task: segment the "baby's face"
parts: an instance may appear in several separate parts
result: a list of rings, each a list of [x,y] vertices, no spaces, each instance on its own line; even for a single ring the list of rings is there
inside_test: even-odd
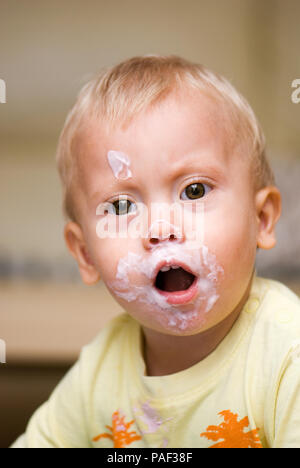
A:
[[[257,242],[257,221],[254,192],[249,164],[236,148],[231,147],[216,105],[206,97],[191,93],[179,96],[172,95],[159,105],[134,119],[127,128],[110,131],[94,122],[78,138],[80,186],[76,202],[85,243],[90,260],[113,296],[125,310],[145,327],[164,333],[176,335],[192,335],[208,329],[219,323],[235,310],[243,299],[253,272]]]

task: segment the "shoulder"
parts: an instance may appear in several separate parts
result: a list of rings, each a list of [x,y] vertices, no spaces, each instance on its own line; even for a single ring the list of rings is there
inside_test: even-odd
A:
[[[300,378],[299,368],[300,358],[300,302],[299,297],[283,284],[277,281],[263,278],[255,278],[250,299],[259,302],[254,318],[248,351],[247,370],[246,368],[248,400],[251,408],[250,412],[254,418],[258,427],[262,427],[269,447],[292,445],[294,440],[298,440],[294,430],[297,425],[292,419],[299,414],[300,397],[296,397],[299,388]],[[286,419],[286,414],[291,415]]]
[[[126,313],[122,313],[108,322],[106,326],[100,330],[93,340],[88,344],[83,347],[83,352],[91,352],[100,345],[102,345],[108,341],[126,335],[130,330],[136,326],[136,322],[131,316]]]
[[[289,323],[292,327],[299,326],[300,331],[300,299],[295,293],[281,282],[265,278],[255,277],[253,291],[258,297],[260,303],[259,314],[262,320],[269,324],[273,323],[277,327],[287,329]]]
[[[300,299],[292,290],[282,283],[278,281],[270,279],[260,277],[256,277],[256,280],[260,288],[264,288],[268,295],[268,299],[274,298],[279,299],[281,304],[292,306],[300,307]]]
[[[117,365],[115,357],[117,347],[119,354],[125,340],[131,329],[137,326],[134,320],[125,313],[112,320],[101,330],[92,342],[83,348],[77,361],[53,391],[48,401],[41,406],[34,414],[30,420],[25,434],[18,439],[13,445],[14,448],[37,447],[90,447],[92,438],[90,427],[93,416],[90,409],[97,376],[101,373],[101,384],[109,379],[114,370],[111,364]]]
[[[84,378],[88,378],[88,374],[93,375],[98,368],[99,371],[99,366],[103,364],[105,360],[113,361],[119,353],[122,353],[126,346],[125,345],[131,335],[136,332],[138,325],[136,321],[130,317],[127,313],[123,313],[110,321],[95,337],[91,342],[83,347],[81,351],[78,363]]]
[[[272,360],[280,360],[300,344],[300,300],[298,296],[285,285],[277,281],[259,277],[255,277],[250,297],[250,301],[256,301],[258,306],[253,326],[252,339],[254,346],[261,350],[264,355],[264,360],[268,357]]]

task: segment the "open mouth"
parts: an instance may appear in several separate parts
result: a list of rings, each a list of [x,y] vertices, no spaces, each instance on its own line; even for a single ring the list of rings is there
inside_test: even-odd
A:
[[[156,288],[160,290],[170,292],[187,290],[191,286],[195,279],[195,276],[181,267],[176,265],[163,267],[159,272],[156,277],[155,284]]]
[[[163,295],[170,304],[181,304],[191,301],[197,292],[197,277],[189,271],[178,265],[175,264],[171,265],[164,265],[158,272],[155,279],[154,286],[162,296]]]

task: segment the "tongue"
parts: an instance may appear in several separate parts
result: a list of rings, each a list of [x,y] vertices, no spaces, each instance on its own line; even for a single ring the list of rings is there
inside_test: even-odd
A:
[[[189,288],[194,280],[194,276],[181,268],[176,269],[170,269],[169,271],[162,273],[162,281],[160,289],[171,292],[176,291],[185,290]]]

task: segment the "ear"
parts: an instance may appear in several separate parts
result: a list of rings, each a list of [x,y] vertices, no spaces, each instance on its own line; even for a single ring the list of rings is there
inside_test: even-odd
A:
[[[276,245],[275,226],[281,214],[281,196],[279,190],[274,186],[267,186],[257,192],[255,197],[257,220],[258,224],[257,245],[259,248],[266,249],[271,249]]]
[[[93,263],[87,251],[86,245],[84,240],[83,233],[81,228],[76,222],[70,222],[65,225],[64,231],[64,235],[67,247],[71,254],[77,262],[82,279],[85,284],[90,285],[97,283],[100,279],[100,275]]]

